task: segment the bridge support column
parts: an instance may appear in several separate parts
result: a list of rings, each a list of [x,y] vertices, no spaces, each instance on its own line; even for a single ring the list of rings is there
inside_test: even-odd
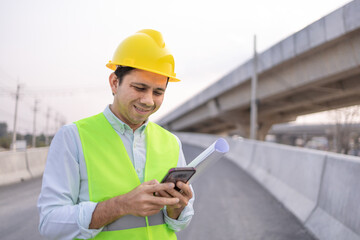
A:
[[[259,124],[259,126],[257,134],[257,140],[265,141],[266,136],[274,123],[263,123]]]
[[[243,124],[238,123],[237,125],[236,123],[236,130],[231,131],[230,134],[236,134],[246,138],[249,138],[250,136],[250,125],[249,123]],[[264,141],[268,132],[272,126],[274,124],[272,123],[267,123],[265,124],[263,123],[258,125],[256,140],[259,140]]]

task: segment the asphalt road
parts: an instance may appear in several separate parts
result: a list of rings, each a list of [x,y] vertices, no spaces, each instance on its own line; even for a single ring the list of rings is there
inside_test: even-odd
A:
[[[5,240],[30,240],[45,239],[40,236],[38,231],[39,215],[36,206],[37,199],[40,192],[41,184],[41,178],[34,179],[15,184],[0,187],[0,239]]]
[[[195,215],[188,228],[176,234],[179,240],[186,240],[190,239],[199,240],[232,240],[315,240],[294,217],[265,190],[247,174],[227,159],[222,159],[193,184],[196,195],[195,208]],[[44,239],[39,234],[37,229],[39,220],[36,204],[41,185],[41,178],[35,179],[11,185],[0,187],[0,240]],[[189,145],[183,145],[186,159],[191,160],[203,150]]]

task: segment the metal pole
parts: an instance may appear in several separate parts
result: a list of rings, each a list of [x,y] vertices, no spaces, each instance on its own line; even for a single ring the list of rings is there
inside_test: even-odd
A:
[[[32,147],[35,148],[36,146],[36,117],[37,107],[38,101],[39,100],[35,99],[34,107],[34,111],[33,126],[33,130],[32,143]]]
[[[254,35],[254,48],[253,67],[253,74],[251,82],[251,104],[250,123],[250,139],[257,139],[257,93],[257,59],[256,40],[256,35]]]
[[[16,98],[15,108],[14,121],[13,128],[12,145],[12,150],[15,151],[16,151],[16,132],[17,134],[16,128],[17,118],[18,102],[19,98],[20,84],[17,85]]]

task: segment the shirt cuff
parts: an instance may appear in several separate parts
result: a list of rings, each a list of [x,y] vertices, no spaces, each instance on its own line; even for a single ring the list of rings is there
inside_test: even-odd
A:
[[[102,231],[103,227],[99,229],[89,229],[89,226],[91,222],[92,216],[93,213],[97,205],[97,203],[89,201],[87,201],[79,203],[79,211],[78,224],[80,231],[81,235],[85,237],[86,239],[95,237],[96,235]]]
[[[179,216],[178,219],[175,219],[171,218],[167,215],[166,206],[165,206],[163,210],[164,215],[164,219],[169,228],[177,232],[187,227],[189,224],[191,220],[193,215],[194,215],[194,211],[191,209],[190,211],[188,206],[184,208],[184,209]]]

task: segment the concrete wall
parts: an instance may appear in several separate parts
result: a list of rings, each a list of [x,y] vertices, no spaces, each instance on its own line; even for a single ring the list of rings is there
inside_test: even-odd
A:
[[[360,239],[360,158],[349,156],[270,143],[254,141],[245,139],[227,137],[230,147],[230,152],[225,156],[246,171],[272,194],[290,211],[320,240],[351,240]],[[176,133],[182,142],[202,147],[207,147],[220,136],[202,134]]]
[[[45,166],[48,149],[48,147],[43,148],[29,149],[25,151],[13,152],[12,151],[0,152],[0,185],[9,184],[29,179],[35,177],[41,176],[44,170]]]

